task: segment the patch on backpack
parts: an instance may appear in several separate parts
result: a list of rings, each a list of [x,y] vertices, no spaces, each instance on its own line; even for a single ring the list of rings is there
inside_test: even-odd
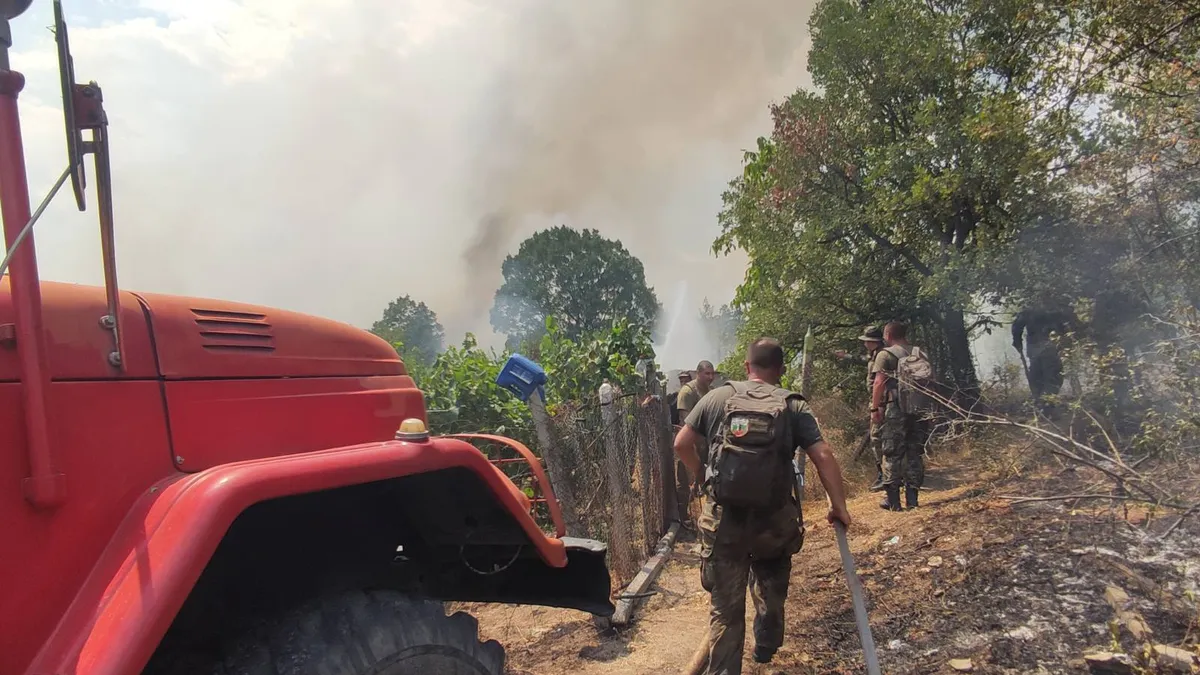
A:
[[[750,424],[748,418],[740,416],[733,416],[729,423],[730,427],[730,431],[734,437],[743,437],[748,433]]]

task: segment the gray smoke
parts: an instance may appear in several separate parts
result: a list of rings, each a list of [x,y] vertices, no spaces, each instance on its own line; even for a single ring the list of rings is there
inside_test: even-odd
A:
[[[470,304],[462,307],[467,317],[481,314],[490,303],[490,290],[499,286],[499,260],[522,233],[520,217],[565,215],[569,222],[587,219],[611,236],[619,236],[650,268],[671,258],[670,247],[702,252],[712,240],[711,223],[673,221],[662,194],[695,172],[695,163],[706,154],[743,147],[755,130],[766,131],[766,104],[783,96],[802,81],[809,2],[696,0],[638,1],[567,4],[534,0],[510,16],[512,34],[521,36],[504,62],[501,77],[504,88],[495,105],[496,116],[489,126],[498,143],[478,149],[478,175],[472,186],[484,212],[465,254]],[[736,170],[738,154],[728,151],[721,160],[727,175]]]
[[[220,17],[214,35],[198,32],[197,3],[155,0],[169,20],[156,24],[133,20],[113,26],[79,11],[71,32],[78,78],[100,80],[112,125],[118,241],[124,287],[234,299],[320,314],[366,326],[398,295],[407,293],[428,303],[442,318],[451,341],[469,329],[489,337],[488,309],[500,279],[500,262],[527,234],[557,223],[593,228],[624,243],[643,263],[665,306],[678,279],[688,279],[693,296],[724,302],[742,276],[741,258],[714,260],[710,252],[723,185],[738,170],[741,151],[769,129],[767,106],[803,84],[809,3],[780,0],[661,0],[458,2],[298,0],[292,17],[248,0],[235,4],[251,16]],[[51,37],[46,32],[50,2],[17,20],[14,62],[30,78],[23,104],[33,192],[42,191],[61,170],[63,152]],[[93,283],[101,278],[93,215],[78,216],[62,198],[39,231],[45,277]]]

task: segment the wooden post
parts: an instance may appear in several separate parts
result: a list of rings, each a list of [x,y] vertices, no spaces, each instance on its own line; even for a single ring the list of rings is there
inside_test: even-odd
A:
[[[561,508],[567,536],[579,536],[584,534],[578,515],[577,504],[567,467],[554,443],[550,431],[550,418],[539,393],[535,391],[528,399],[542,456],[553,489]]]
[[[666,531],[662,528],[662,519],[656,510],[661,508],[662,501],[654,481],[654,469],[659,463],[659,451],[660,435],[658,427],[658,420],[661,409],[658,399],[658,384],[652,368],[647,379],[646,396],[641,403],[638,412],[638,460],[640,488],[639,498],[642,506],[642,524],[645,535],[645,543],[647,547]]]
[[[679,508],[676,493],[676,462],[673,446],[675,431],[671,426],[669,404],[664,386],[661,392],[660,401],[661,414],[657,428],[660,440],[659,445],[662,499],[663,509],[662,513],[664,530],[677,520]]]
[[[611,521],[609,549],[613,554],[613,560],[618,574],[624,574],[632,571],[635,561],[631,559],[632,539],[628,521],[625,515],[628,500],[625,488],[629,476],[616,430],[618,413],[615,408],[615,398],[612,386],[606,382],[599,389],[606,460],[606,475],[610,505]]]
[[[803,356],[801,378],[801,394],[806,398],[810,398],[812,389],[813,339],[813,334],[811,326],[807,330],[804,340]]]

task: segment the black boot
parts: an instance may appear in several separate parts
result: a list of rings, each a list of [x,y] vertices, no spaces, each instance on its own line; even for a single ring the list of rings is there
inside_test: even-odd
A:
[[[753,660],[757,663],[764,664],[770,663],[774,656],[777,650],[774,648],[770,648],[755,646],[752,655]]]
[[[880,503],[880,507],[885,510],[892,511],[901,511],[899,492],[899,486],[885,486],[885,499]]]
[[[907,487],[905,493],[906,508],[910,509],[914,509],[918,507],[918,488],[912,487]]]

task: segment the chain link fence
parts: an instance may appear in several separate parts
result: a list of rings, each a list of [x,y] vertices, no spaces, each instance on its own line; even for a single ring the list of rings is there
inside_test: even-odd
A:
[[[550,448],[539,448],[542,455],[556,454],[554,463],[563,468],[550,479],[562,505],[569,535],[597,539],[608,543],[610,569],[616,583],[623,584],[631,580],[654,549],[671,519],[673,475],[672,438],[666,406],[660,397],[641,394],[617,394],[609,400],[598,399],[555,405],[548,417]]]

